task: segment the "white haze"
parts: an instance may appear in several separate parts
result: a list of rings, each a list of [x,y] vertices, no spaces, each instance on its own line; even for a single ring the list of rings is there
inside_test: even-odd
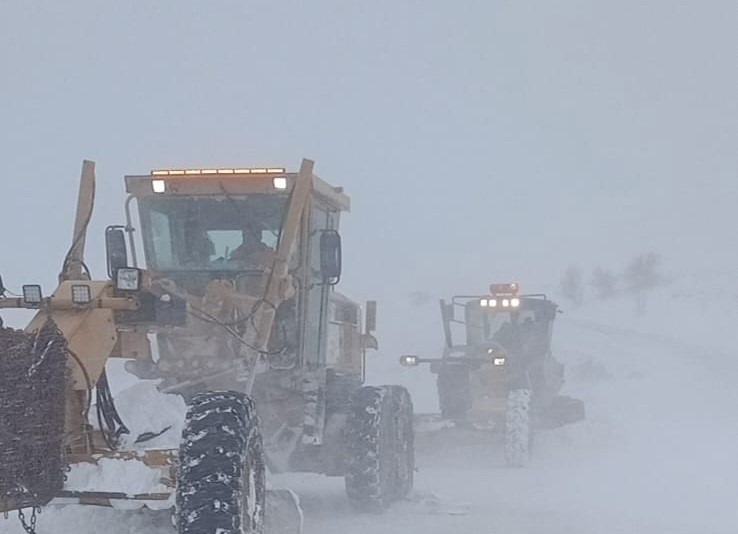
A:
[[[409,352],[437,355],[442,340],[436,300],[454,293],[481,293],[491,281],[518,280],[526,290],[556,293],[559,276],[570,265],[622,270],[637,253],[657,252],[672,285],[661,289],[644,321],[634,320],[628,299],[609,309],[588,299],[582,309],[562,315],[558,354],[574,367],[589,355],[605,367],[611,378],[598,382],[572,379],[567,386],[586,399],[590,417],[586,423],[546,435],[530,471],[509,471],[473,437],[461,448],[422,453],[417,498],[378,520],[348,514],[339,479],[301,478],[291,480],[306,497],[308,534],[315,532],[430,532],[511,533],[738,532],[735,460],[736,383],[734,308],[738,301],[738,206],[736,25],[738,12],[729,0],[407,2],[274,2],[169,0],[117,2],[4,0],[0,6],[0,151],[3,155],[0,272],[11,291],[36,281],[51,290],[70,239],[81,159],[97,161],[97,206],[87,243],[92,274],[103,277],[102,230],[122,221],[123,175],[168,166],[283,165],[295,170],[303,156],[316,159],[316,174],[346,189],[354,209],[342,219],[346,272],[340,288],[354,299],[378,299],[380,352],[371,358],[370,379],[409,383],[421,411],[435,410],[433,383],[427,372],[398,369],[397,356]],[[93,510],[64,510],[45,517],[81,534],[123,527],[124,516]],[[422,497],[432,491],[471,505],[465,516],[428,515]],[[122,532],[140,534],[156,531],[137,515]],[[698,298],[702,289],[719,296],[719,307]],[[9,323],[22,325],[25,315],[2,313]],[[676,307],[672,298],[685,292],[693,296]],[[0,532],[17,532],[14,524],[0,522]]]

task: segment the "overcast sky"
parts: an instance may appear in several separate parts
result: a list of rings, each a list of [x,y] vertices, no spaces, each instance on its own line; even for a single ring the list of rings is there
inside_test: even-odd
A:
[[[9,288],[39,281],[50,291],[71,238],[77,183],[83,157],[97,161],[98,203],[87,252],[94,275],[103,276],[102,231],[107,224],[122,222],[123,176],[160,167],[282,165],[296,171],[302,156],[316,159],[316,173],[352,195],[354,211],[343,219],[346,270],[342,291],[358,299],[376,297],[380,302],[380,337],[388,354],[437,346],[441,335],[434,300],[452,293],[484,292],[490,282],[515,279],[532,292],[556,281],[567,265],[621,267],[634,255],[652,250],[663,255],[665,266],[715,266],[738,271],[736,142],[738,138],[737,11],[730,0],[516,1],[472,1],[276,2],[167,0],[111,2],[72,0],[2,0],[0,7],[0,150],[2,155],[1,272]],[[411,293],[429,295],[429,303],[412,304]]]

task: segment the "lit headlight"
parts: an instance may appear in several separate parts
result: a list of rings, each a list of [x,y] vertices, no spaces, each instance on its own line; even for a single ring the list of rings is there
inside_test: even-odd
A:
[[[506,361],[506,358],[504,357],[495,357],[493,360],[493,364],[496,366],[500,366],[505,365]]]
[[[480,306],[483,307],[487,307],[489,303],[488,300],[489,299],[480,299]]]
[[[400,364],[404,366],[417,366],[419,363],[419,357],[415,355],[405,355],[400,357]]]
[[[489,302],[489,307],[496,307],[498,303],[496,299],[490,299]]]
[[[76,304],[86,304],[92,301],[90,287],[87,285],[78,284],[80,285],[75,284],[71,286],[71,295],[72,301]]]
[[[166,191],[166,183],[164,180],[160,180],[156,179],[158,180],[152,180],[152,189],[154,193],[165,193]]]
[[[502,302],[502,306],[505,307],[509,307],[510,305],[510,300],[508,299],[503,299]]]
[[[123,291],[136,291],[140,288],[141,275],[140,270],[135,268],[118,268],[116,276],[116,289]]]
[[[42,290],[40,285],[23,285],[22,288],[23,300],[26,304],[34,306],[40,305],[43,301]]]
[[[516,298],[512,298],[510,302],[511,306],[514,307],[519,307],[520,305],[520,299]]]
[[[288,182],[286,177],[276,177],[274,178],[273,179],[273,185],[275,189],[277,189],[282,190],[287,189]]]

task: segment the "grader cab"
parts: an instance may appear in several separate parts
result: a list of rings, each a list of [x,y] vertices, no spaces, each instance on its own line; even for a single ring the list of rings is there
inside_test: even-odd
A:
[[[0,510],[6,511],[58,501],[114,506],[175,507],[174,518],[179,533],[258,533],[283,520],[284,513],[270,504],[264,482],[266,471],[305,471],[344,476],[348,498],[361,509],[381,510],[411,490],[413,468],[412,404],[408,392],[400,386],[363,387],[366,350],[375,348],[375,303],[362,307],[334,290],[341,276],[340,214],[351,207],[346,194],[313,175],[313,161],[304,160],[297,174],[279,168],[158,169],[146,175],[126,176],[126,223],[106,228],[107,280],[93,280],[84,262],[84,243],[93,205],[94,163],[84,163],[73,243],[63,264],[59,287],[47,298],[37,285],[25,285],[21,297],[0,296],[0,308],[29,308],[39,310],[25,331],[0,330],[0,370],[15,373],[21,382],[0,394],[0,416],[12,419],[8,434],[0,437],[0,454],[16,468],[11,477],[0,478]],[[156,427],[132,440],[121,438],[129,431],[116,409],[106,370],[109,358],[126,358],[126,370],[143,380],[156,380],[161,394],[184,396],[189,405],[177,448],[147,450],[141,444],[170,430]],[[161,474],[158,492],[134,495],[105,491],[69,491],[57,475],[61,465],[97,464],[111,459],[140,462]],[[23,393],[27,399],[38,385],[27,369],[35,367],[53,377],[53,393],[30,403],[34,411],[50,414],[30,429],[6,412]],[[28,450],[50,460],[43,466],[27,464]],[[64,362],[68,373],[59,372],[59,360]],[[123,450],[133,440],[137,450]],[[289,491],[276,498],[290,501]]]

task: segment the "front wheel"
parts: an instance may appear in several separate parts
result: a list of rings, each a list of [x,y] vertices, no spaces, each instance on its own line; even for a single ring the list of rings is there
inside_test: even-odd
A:
[[[516,467],[524,467],[529,463],[532,438],[531,418],[530,414],[531,404],[531,391],[527,389],[513,389],[508,394],[505,418],[505,453],[507,464]]]
[[[246,395],[229,391],[200,393],[193,398],[190,404],[180,446],[177,479],[175,522],[178,534],[262,534],[265,503],[265,462],[258,418],[253,400]]]

